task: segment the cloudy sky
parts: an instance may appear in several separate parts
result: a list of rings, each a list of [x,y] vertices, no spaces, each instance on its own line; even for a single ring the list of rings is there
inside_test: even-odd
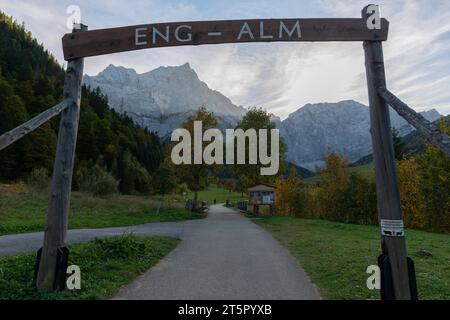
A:
[[[283,118],[307,103],[330,102],[353,99],[367,104],[367,93],[364,69],[362,43],[249,43],[151,49],[91,58],[85,62],[85,72],[90,75],[95,75],[110,64],[119,65],[135,69],[140,73],[162,66],[183,64],[187,62],[210,87],[228,96],[235,104],[245,106],[261,106]],[[62,34],[67,33],[68,6],[77,5],[81,10],[81,20],[90,30],[119,26],[159,22],[259,18],[283,18],[360,17],[360,11],[370,1],[350,0],[226,0],[136,0],[132,1],[42,0],[0,0],[0,9],[21,22],[63,63],[61,41]],[[418,111],[434,108],[444,114],[450,114],[450,0],[378,0],[383,16],[391,22],[389,41],[384,44],[388,85],[391,90]]]

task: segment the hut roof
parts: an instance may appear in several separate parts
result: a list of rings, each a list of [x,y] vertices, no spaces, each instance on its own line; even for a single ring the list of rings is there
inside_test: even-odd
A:
[[[248,192],[256,192],[258,191],[263,192],[274,191],[277,189],[273,186],[268,184],[262,184],[249,188],[248,187]]]

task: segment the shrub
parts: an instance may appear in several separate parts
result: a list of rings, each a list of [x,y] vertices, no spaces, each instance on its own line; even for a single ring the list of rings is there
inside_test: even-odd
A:
[[[186,182],[184,182],[180,184],[179,183],[175,190],[175,193],[179,194],[188,193],[190,192],[189,188]]]
[[[349,223],[368,224],[376,224],[378,220],[377,209],[376,187],[374,182],[363,178],[354,172],[350,177],[348,185],[342,190],[339,197],[340,199],[340,221]]]
[[[402,208],[406,227],[421,229],[425,227],[426,218],[424,214],[424,202],[423,195],[420,191],[422,183],[420,175],[418,173],[418,166],[414,157],[400,162],[398,166],[399,184]]]
[[[10,184],[5,187],[5,191],[8,193],[18,194],[19,193],[24,193],[26,190],[26,186],[24,182],[20,181]]]
[[[83,167],[77,172],[80,190],[81,191],[91,193],[95,196],[103,196],[113,194],[118,192],[118,181],[113,177],[111,173],[107,172],[104,168],[98,165],[95,165],[91,168]]]
[[[290,171],[289,176],[285,179],[279,177],[276,181],[276,186],[275,209],[276,213],[282,215],[289,215],[294,216],[303,217],[305,212],[305,208],[306,194],[304,189],[299,178],[296,170],[293,167]]]
[[[48,170],[45,168],[39,168],[37,169],[33,169],[30,174],[28,178],[27,183],[30,187],[37,191],[46,191],[49,189],[50,185],[50,179]]]
[[[106,258],[111,257],[126,259],[136,258],[144,252],[146,248],[145,242],[140,238],[133,234],[129,233],[130,234],[122,234],[121,236],[112,238],[96,238],[94,241],[101,249]]]
[[[152,183],[154,189],[156,193],[163,195],[171,193],[177,188],[177,184],[176,177],[174,173],[168,165],[162,164],[155,172],[153,176]]]
[[[315,187],[303,188],[303,192],[295,198],[303,202],[303,205],[297,205],[296,208],[304,208],[300,216],[326,219],[348,223],[369,224],[375,224],[378,222],[377,209],[376,188],[375,183],[362,177],[355,173],[349,175],[347,161],[340,158],[336,155],[332,154],[327,157],[326,161],[326,165],[319,173],[322,179],[320,187]]]

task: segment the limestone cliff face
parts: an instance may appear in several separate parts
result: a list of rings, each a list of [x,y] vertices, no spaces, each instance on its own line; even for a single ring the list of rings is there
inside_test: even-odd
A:
[[[103,93],[107,95],[111,107],[120,113],[126,113],[138,124],[158,133],[162,138],[167,138],[173,130],[180,127],[181,123],[201,106],[214,113],[218,119],[220,129],[234,128],[248,110],[235,105],[226,97],[220,93],[211,89],[199,79],[196,73],[188,64],[176,67],[161,67],[143,74],[137,74],[135,70],[111,65],[95,77],[85,76],[85,84],[93,88],[99,87]],[[336,103],[307,104],[293,113],[283,121],[274,115],[272,117],[288,147],[287,161],[311,170],[323,164],[324,157],[332,151],[347,157],[351,163],[371,153],[370,121],[368,107],[354,101],[343,101]],[[414,129],[391,109],[391,123],[403,137]],[[441,115],[435,110],[422,113],[429,121],[437,120]]]
[[[369,107],[351,100],[334,103],[307,104],[290,115],[281,123],[281,134],[288,146],[287,160],[313,171],[319,166],[323,165],[323,160],[328,153],[334,152],[347,157],[351,163],[373,152],[370,133],[370,124]],[[399,132],[403,136],[414,130],[391,108],[391,123]],[[421,114],[431,122],[437,119],[441,116],[435,109]]]
[[[99,87],[103,93],[108,96],[110,107],[121,113],[125,113],[134,119],[136,123],[158,133],[163,137],[169,135],[174,129],[179,128],[181,123],[201,106],[214,113],[218,118],[222,129],[233,128],[245,113],[246,109],[236,106],[226,97],[220,93],[209,88],[204,82],[200,81],[196,73],[189,64],[176,67],[162,67],[143,74],[137,74],[135,70],[111,65],[95,77],[85,76],[84,83],[92,88]]]

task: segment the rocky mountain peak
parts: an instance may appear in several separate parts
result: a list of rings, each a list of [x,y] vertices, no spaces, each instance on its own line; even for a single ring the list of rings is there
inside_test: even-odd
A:
[[[184,120],[202,106],[213,113],[218,117],[221,128],[233,128],[246,112],[244,108],[236,106],[226,97],[220,93],[211,89],[203,82],[199,78],[196,72],[187,63],[180,66],[166,66],[141,74],[132,69],[110,65],[96,76],[85,76],[85,84],[93,88],[100,87],[103,93],[107,95],[111,107],[121,113],[125,113],[132,117],[138,124],[157,132],[162,136],[166,136],[174,129],[179,127]]]
[[[334,152],[347,157],[351,163],[373,152],[370,133],[370,118],[369,107],[352,100],[348,100],[335,103],[328,103],[308,104],[291,114],[281,124],[281,134],[288,146],[287,160],[313,171],[322,164],[327,153]],[[405,136],[415,129],[411,126],[391,108],[390,113],[392,126],[396,128],[401,136]],[[430,121],[434,121],[441,116],[435,109],[421,114]]]
[[[85,76],[85,83],[93,88],[99,87],[107,96],[111,107],[132,117],[136,123],[158,133],[162,137],[167,137],[174,129],[179,128],[184,120],[202,106],[216,115],[221,129],[234,128],[248,110],[234,104],[220,92],[212,90],[200,80],[196,72],[187,63],[179,66],[166,66],[141,74],[132,69],[111,65],[94,77]],[[326,155],[333,151],[348,158],[350,162],[356,161],[372,152],[370,130],[370,116],[368,107],[352,99],[333,103],[325,103],[307,104],[289,115],[283,122],[272,114],[271,119],[275,122],[288,147],[287,160],[297,165],[313,170],[322,165]],[[391,108],[391,123],[403,137],[415,130]],[[441,116],[435,109],[421,114],[430,121],[436,120]]]

